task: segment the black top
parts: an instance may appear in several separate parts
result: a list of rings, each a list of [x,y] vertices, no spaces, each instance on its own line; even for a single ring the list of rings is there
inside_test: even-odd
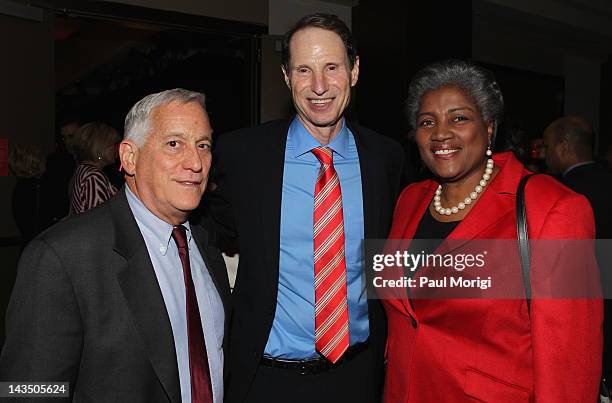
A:
[[[453,231],[460,222],[460,221],[443,222],[435,219],[429,209],[427,209],[420,222],[414,235],[414,239],[432,239],[439,240],[436,247]]]
[[[414,255],[423,253],[425,254],[429,254],[435,251],[440,245],[456,227],[461,221],[442,222],[435,219],[428,208],[421,219],[407,252]],[[420,267],[412,271],[406,272],[406,275],[412,277]]]

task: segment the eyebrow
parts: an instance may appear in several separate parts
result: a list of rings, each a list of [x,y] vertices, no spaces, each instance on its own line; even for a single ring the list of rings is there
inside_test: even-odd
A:
[[[180,132],[169,132],[162,134],[163,138],[173,137],[171,136],[179,137],[183,139],[187,137],[184,133]],[[200,141],[207,140],[212,142],[212,132],[209,134],[204,134],[197,137],[196,141]]]
[[[325,63],[325,67],[332,65],[335,66],[341,66],[342,64],[342,62],[338,61],[332,61]],[[301,69],[299,68],[304,68],[311,69],[310,65],[308,64],[300,64],[302,65],[297,65],[293,67],[294,70]]]
[[[468,110],[474,112],[474,109],[468,106],[464,106],[460,107],[454,108],[448,110],[449,113],[451,113],[463,110]],[[425,115],[432,115],[435,113],[427,111],[426,112],[422,112],[417,114],[417,118],[418,117]]]
[[[461,106],[463,107],[453,108],[448,110],[448,112],[454,112],[462,110],[465,110],[474,111],[474,109],[468,106]]]

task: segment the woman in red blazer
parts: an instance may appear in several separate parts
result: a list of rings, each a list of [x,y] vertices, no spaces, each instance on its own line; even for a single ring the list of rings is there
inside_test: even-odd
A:
[[[406,297],[387,298],[383,301],[388,317],[387,373],[385,391],[385,403],[472,402],[577,402],[592,403],[597,401],[602,349],[602,304],[598,298],[564,299],[532,299],[529,312],[525,298],[503,299],[410,299]],[[497,83],[489,72],[468,62],[450,61],[427,66],[413,80],[409,89],[408,114],[415,127],[415,137],[422,159],[436,178],[410,185],[402,193],[397,203],[390,239],[445,239],[449,240],[494,239],[515,240],[517,236],[515,207],[517,187],[521,178],[529,173],[511,153],[501,153],[491,156],[490,145],[503,109],[503,99]],[[594,223],[591,209],[585,198],[573,192],[548,176],[539,175],[530,179],[525,190],[529,239],[594,239]],[[531,264],[532,288],[537,287],[553,269]],[[570,265],[575,278],[589,281],[581,266]],[[520,285],[520,267],[516,274]],[[517,249],[507,253],[519,255]]]

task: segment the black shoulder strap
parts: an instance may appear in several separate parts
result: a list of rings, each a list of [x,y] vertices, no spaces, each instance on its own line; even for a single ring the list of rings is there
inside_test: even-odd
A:
[[[518,186],[516,198],[516,211],[517,237],[521,263],[522,273],[528,310],[530,312],[531,295],[530,274],[530,253],[527,220],[525,202],[525,187],[527,182],[534,174],[529,174],[522,178]]]
[[[528,179],[537,174],[529,174],[522,178],[518,186],[516,198],[516,212],[517,236],[521,262],[521,265],[527,305],[529,315],[530,315],[531,299],[530,270],[530,253],[526,212],[525,201],[525,187]],[[610,392],[606,383],[606,378],[602,376],[600,383],[600,395],[608,397]]]

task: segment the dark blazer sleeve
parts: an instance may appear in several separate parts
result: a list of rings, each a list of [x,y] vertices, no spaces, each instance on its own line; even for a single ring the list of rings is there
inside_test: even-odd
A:
[[[0,381],[41,381],[70,382],[71,394],[77,377],[83,343],[83,329],[78,305],[69,276],[65,272],[59,257],[49,245],[39,238],[33,241],[24,252],[19,264],[17,278],[9,304],[6,319],[6,338],[0,359]]]
[[[393,206],[391,211],[393,211],[393,208],[402,190],[402,185],[408,181],[404,176],[404,168],[407,163],[405,158],[405,154],[399,145],[393,144],[392,149],[392,173],[394,176],[394,181]]]

